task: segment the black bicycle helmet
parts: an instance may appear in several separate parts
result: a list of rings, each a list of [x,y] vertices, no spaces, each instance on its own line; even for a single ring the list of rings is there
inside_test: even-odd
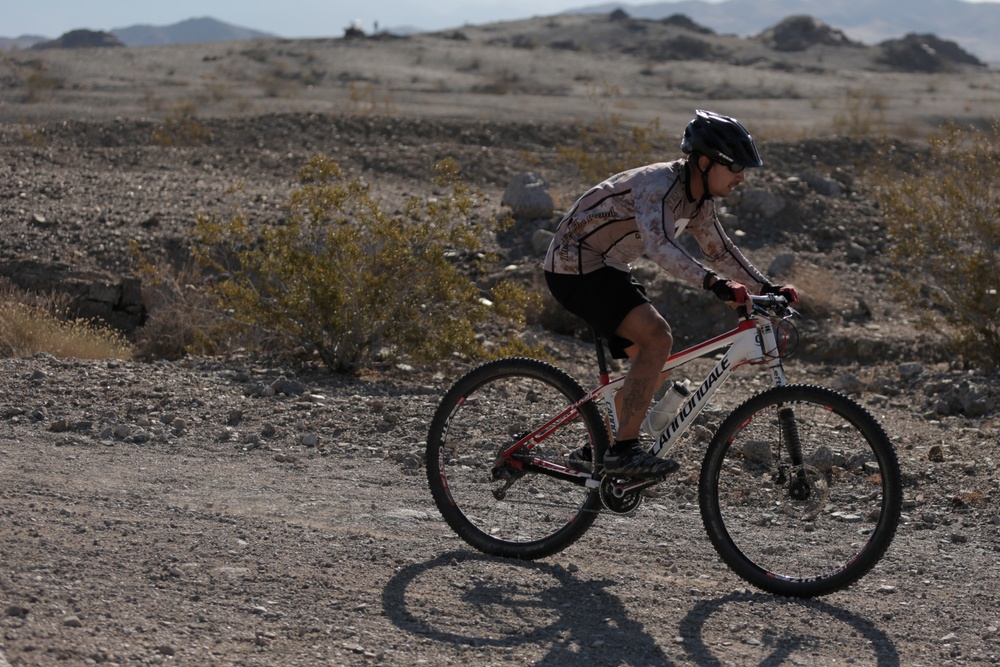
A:
[[[695,119],[691,120],[685,129],[681,143],[681,150],[686,154],[698,153],[725,165],[738,164],[746,168],[762,167],[763,163],[750,134],[738,121],[733,118],[703,110],[697,110]]]

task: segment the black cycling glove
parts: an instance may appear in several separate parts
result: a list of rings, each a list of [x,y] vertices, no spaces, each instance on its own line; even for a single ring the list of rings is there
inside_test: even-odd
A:
[[[784,296],[788,301],[789,305],[794,305],[799,302],[797,291],[793,286],[767,284],[761,289],[761,294],[775,295]]]
[[[719,279],[708,288],[721,300],[728,303],[735,303],[739,305],[745,304],[749,298],[749,293],[746,287],[738,282]]]

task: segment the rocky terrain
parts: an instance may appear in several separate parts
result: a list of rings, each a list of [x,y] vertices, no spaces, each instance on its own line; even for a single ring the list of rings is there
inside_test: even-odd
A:
[[[481,193],[477,215],[500,215],[508,183],[527,171],[543,178],[558,212],[589,184],[556,151],[579,138],[579,122],[611,112],[641,125],[655,118],[679,130],[697,107],[738,115],[759,137],[766,166],[725,203],[726,225],[757,264],[803,288],[799,343],[786,368],[792,380],[830,385],[852,395],[880,418],[897,447],[907,486],[903,522],[887,557],[859,585],[816,601],[789,601],[749,590],[719,562],[702,530],[693,485],[700,461],[682,460],[682,470],[631,518],[605,516],[570,550],[539,563],[510,562],[471,553],[440,521],[426,488],[421,449],[436,401],[467,364],[379,369],[346,378],[307,364],[262,359],[241,352],[173,361],[85,361],[41,356],[0,362],[0,665],[342,665],[354,664],[959,665],[999,663],[1000,451],[996,377],[952,362],[938,334],[916,328],[916,317],[898,308],[885,283],[887,236],[864,173],[885,145],[872,135],[891,135],[898,155],[918,155],[920,134],[944,117],[978,124],[998,114],[997,72],[958,63],[949,75],[901,72],[858,46],[820,43],[795,52],[661,22],[558,17],[396,40],[334,40],[6,54],[0,62],[0,276],[25,287],[70,290],[89,311],[132,331],[150,316],[128,247],[180,260],[194,215],[245,208],[259,224],[280,221],[296,168],[317,151],[333,154],[347,173],[369,182],[391,212],[409,195],[428,196],[429,164],[450,155]],[[684,344],[733,324],[724,307],[642,265],[637,268]],[[564,368],[590,383],[590,345],[576,337],[578,326],[550,304],[529,331]],[[496,243],[510,272],[535,283],[541,245],[553,219],[529,217]],[[709,428],[766,379],[741,370],[704,420]],[[709,44],[698,59],[679,60],[666,47],[672,36]],[[648,43],[621,37],[655,32]],[[639,49],[599,49],[601,41]],[[178,135],[180,120],[198,132]]]

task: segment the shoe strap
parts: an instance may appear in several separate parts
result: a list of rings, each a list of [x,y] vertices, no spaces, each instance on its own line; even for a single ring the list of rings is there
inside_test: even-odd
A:
[[[629,449],[639,444],[639,438],[632,438],[634,439],[620,440],[616,440],[610,449],[618,450],[620,451],[625,449]]]

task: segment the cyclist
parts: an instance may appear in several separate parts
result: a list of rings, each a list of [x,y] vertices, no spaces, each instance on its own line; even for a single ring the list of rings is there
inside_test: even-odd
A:
[[[677,470],[676,461],[654,457],[638,440],[640,425],[662,380],[661,371],[674,343],[669,324],[650,302],[644,287],[632,276],[630,264],[644,253],[670,274],[711,292],[733,306],[745,303],[751,288],[759,294],[785,294],[793,304],[798,301],[794,287],[774,284],[743,255],[721,227],[713,197],[724,197],[745,181],[745,169],[763,165],[751,135],[736,119],[699,109],[685,129],[680,147],[685,156],[675,161],[649,164],[614,175],[582,194],[559,224],[544,261],[546,281],[553,296],[568,310],[581,317],[607,339],[613,358],[632,360],[623,384],[616,396],[617,436],[602,461],[606,472],[637,476],[660,476]],[[677,238],[686,232],[693,235],[710,269],[679,245]],[[588,465],[593,456],[588,445],[570,454],[573,465]]]

